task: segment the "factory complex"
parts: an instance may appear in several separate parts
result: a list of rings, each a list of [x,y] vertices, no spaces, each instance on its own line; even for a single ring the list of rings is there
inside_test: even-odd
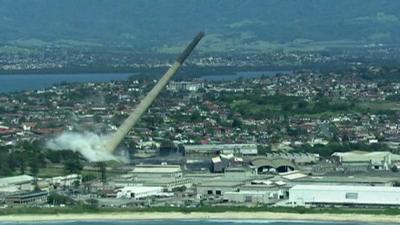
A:
[[[13,171],[2,168],[10,176],[0,178],[0,206],[4,208],[31,207],[73,207],[80,204],[104,208],[140,208],[163,207],[193,208],[205,206],[286,207],[388,207],[400,208],[400,155],[393,151],[368,145],[357,145],[361,148],[368,148],[367,152],[330,145],[324,139],[334,140],[332,133],[323,121],[319,121],[319,127],[305,119],[289,119],[302,127],[296,130],[288,125],[275,128],[277,137],[280,132],[286,132],[292,136],[314,132],[325,139],[303,137],[301,141],[283,141],[273,147],[267,134],[273,132],[268,128],[278,121],[286,121],[285,116],[275,115],[276,121],[262,121],[266,128],[260,128],[257,134],[241,130],[240,126],[257,127],[257,120],[242,120],[235,118],[235,113],[224,112],[226,118],[221,119],[223,111],[218,111],[218,104],[212,104],[208,101],[204,101],[203,107],[215,108],[214,118],[203,119],[200,111],[196,114],[176,106],[176,110],[185,115],[186,120],[197,121],[198,126],[194,127],[190,137],[183,138],[180,134],[172,135],[169,131],[179,131],[181,127],[168,126],[164,131],[164,138],[156,140],[151,137],[152,133],[162,132],[156,124],[156,117],[162,117],[165,112],[161,110],[156,116],[146,117],[148,128],[138,127],[146,137],[146,141],[135,137],[134,127],[178,70],[205,34],[200,32],[168,69],[146,96],[139,101],[133,113],[117,104],[118,116],[113,119],[122,124],[118,127],[110,126],[105,129],[113,132],[105,136],[99,136],[94,134],[76,135],[66,134],[67,138],[59,148],[56,140],[65,133],[53,139],[47,153],[50,157],[44,157],[38,153],[32,154],[37,163],[49,164],[40,169],[46,169],[41,175],[33,162],[29,165],[30,175],[25,175],[25,165],[18,163],[18,148],[7,163],[16,165]],[[204,83],[185,82],[171,82],[168,88],[172,94],[182,91],[193,93],[204,91]],[[249,100],[232,100],[230,107],[240,104],[247,104]],[[34,152],[38,148],[27,142],[24,147],[30,148]],[[217,120],[221,120],[229,129],[217,125]],[[106,111],[105,108],[93,107],[91,111]],[[212,141],[211,135],[227,137]],[[297,102],[296,107],[307,104],[307,102]],[[379,141],[371,138],[367,141],[373,143]],[[280,101],[283,96],[273,94]],[[191,127],[191,123],[185,123],[184,127]],[[244,114],[251,109],[243,109]],[[118,99],[125,99],[121,94]],[[99,116],[98,121],[105,119]],[[256,97],[257,102],[263,102]]]
[[[300,206],[311,205],[319,206],[332,205],[361,205],[368,206],[373,205],[382,206],[386,205],[391,206],[398,206],[400,199],[400,192],[398,187],[382,186],[372,186],[338,185],[297,185],[290,189],[289,196],[289,204]]]
[[[400,189],[397,177],[393,176],[393,172],[382,167],[369,167],[365,169],[370,173],[359,172],[355,177],[353,170],[346,167],[341,167],[344,159],[336,160],[339,153],[332,154],[331,159],[338,171],[315,176],[312,171],[318,162],[301,163],[311,155],[273,154],[267,154],[263,156],[238,156],[228,157],[220,153],[219,161],[205,152],[202,159],[196,158],[198,168],[188,167],[187,163],[179,163],[168,162],[148,164],[125,165],[120,168],[106,167],[107,179],[102,182],[95,180],[88,181],[82,180],[82,176],[75,174],[46,178],[34,177],[26,175],[0,178],[0,203],[7,207],[47,205],[50,193],[62,193],[76,201],[83,201],[95,198],[101,207],[144,206],[197,206],[202,204],[213,205],[238,206],[238,205],[253,206],[264,205],[294,207],[336,207],[340,206],[373,207],[387,206],[394,207],[400,207]],[[390,155],[391,160],[383,160],[388,156],[384,153],[370,153],[382,157],[376,159],[385,163],[390,163],[389,167],[398,163],[398,155]],[[347,154],[346,163],[353,159]],[[371,156],[360,159],[372,161]],[[296,163],[293,157],[297,157],[300,161]],[[193,164],[193,158],[189,164]]]

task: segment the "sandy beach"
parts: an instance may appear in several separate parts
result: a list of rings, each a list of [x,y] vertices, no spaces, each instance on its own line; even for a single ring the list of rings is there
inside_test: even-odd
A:
[[[198,212],[188,213],[173,212],[163,213],[158,212],[132,213],[122,212],[124,213],[110,213],[76,214],[39,215],[12,215],[0,216],[0,221],[51,221],[72,220],[76,221],[111,220],[143,220],[178,219],[235,219],[246,220],[250,219],[275,220],[302,220],[325,221],[349,221],[372,222],[399,223],[400,225],[400,215],[379,215],[357,214],[306,214],[284,213],[258,212],[233,212],[211,213]]]

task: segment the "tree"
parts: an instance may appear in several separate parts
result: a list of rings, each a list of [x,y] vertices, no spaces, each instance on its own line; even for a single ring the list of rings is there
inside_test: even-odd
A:
[[[235,128],[241,128],[242,124],[241,120],[237,118],[234,118],[232,123],[232,127]]]
[[[64,162],[64,170],[69,174],[78,173],[78,174],[82,171],[83,167],[82,163],[78,160],[74,159],[69,159]]]
[[[190,117],[190,121],[193,122],[197,122],[201,121],[201,116],[199,112],[198,111],[194,111],[191,115]]]
[[[106,166],[105,162],[100,162],[98,163],[99,171],[101,176],[101,180],[104,185],[107,181],[106,172]]]
[[[11,170],[8,166],[3,166],[4,165],[1,161],[0,163],[0,176],[8,176],[12,175],[12,171]],[[1,165],[2,163],[3,165]]]
[[[84,175],[82,178],[82,182],[86,182],[94,180],[97,178],[95,175],[87,174],[89,175]]]
[[[26,165],[25,160],[21,160],[20,163],[20,174],[25,174]]]
[[[80,181],[79,180],[75,180],[73,183],[73,185],[76,189],[77,188],[80,186]]]
[[[258,155],[264,155],[269,152],[271,152],[271,148],[270,146],[262,145],[257,145],[257,149]]]
[[[61,161],[62,156],[61,155],[61,151],[53,151],[51,150],[46,153],[46,158],[52,163],[60,163]]]
[[[38,177],[37,176],[39,172],[39,163],[38,165],[37,161],[34,160],[29,162],[30,172],[34,177]]]
[[[75,202],[72,199],[66,196],[55,193],[51,193],[48,197],[48,202],[49,204],[58,205],[62,204],[69,205],[73,204]]]

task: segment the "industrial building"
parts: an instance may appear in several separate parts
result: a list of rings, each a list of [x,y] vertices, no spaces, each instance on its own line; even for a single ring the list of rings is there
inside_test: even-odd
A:
[[[141,165],[136,165],[132,171],[129,173],[137,177],[151,178],[168,177],[175,178],[182,177],[183,175],[181,167],[178,165],[163,165],[165,164],[159,165],[148,164],[145,164]]]
[[[388,205],[400,205],[400,187],[376,186],[362,186],[340,185],[296,185],[289,190],[289,199],[288,204],[292,206],[323,205]]]
[[[7,195],[9,193],[24,191],[32,191],[34,187],[33,185],[34,177],[27,175],[18,175],[20,176],[16,176],[0,178],[0,197]]]
[[[340,185],[361,186],[393,186],[398,179],[396,177],[388,176],[381,176],[378,175],[374,176],[309,176],[289,181],[294,185],[308,185],[312,184],[321,185],[335,185],[342,184]]]
[[[212,171],[216,173],[220,173],[224,171],[226,167],[230,166],[229,165],[229,160],[219,157],[221,156],[217,156],[212,158]]]
[[[332,157],[336,157],[339,162],[361,162],[380,161],[378,162],[387,161],[389,162],[394,161],[400,161],[400,155],[394,154],[390,152],[386,151],[378,152],[374,152],[356,151],[353,151],[349,152],[336,152],[332,154]]]
[[[239,191],[227,192],[224,193],[224,200],[234,203],[243,203],[264,204],[271,204],[276,202],[282,199],[287,198],[287,193],[288,189],[285,182],[278,180],[274,181],[272,177],[267,178],[269,179],[263,180],[253,180],[244,184],[244,185],[240,186]]]
[[[216,153],[230,154],[239,155],[257,155],[258,151],[257,150],[257,145],[255,144],[206,144],[202,145],[186,145],[184,146],[186,155],[194,155],[198,154],[203,155],[212,155]]]
[[[260,174],[270,173],[281,172],[286,172],[295,170],[297,167],[292,161],[285,159],[281,158],[277,158],[273,160],[268,159],[268,158],[264,156],[262,157],[256,157],[251,160],[251,164],[257,169],[257,173]]]
[[[48,192],[40,191],[42,192],[35,192],[23,193],[12,195],[7,196],[5,199],[6,204],[12,206],[18,206],[35,205],[39,205],[47,203]]]
[[[218,156],[214,157],[211,159],[212,163],[212,171],[218,173],[224,172],[227,168],[231,166],[235,167],[242,166],[244,162],[243,158],[238,157],[234,157],[234,155],[232,154],[227,155],[221,154]]]
[[[365,172],[369,170],[388,170],[392,167],[394,162],[400,162],[400,155],[394,154],[388,151],[376,152],[353,151],[351,152],[336,152],[332,154],[332,158],[343,166],[344,170],[353,172],[358,171]]]
[[[129,183],[136,185],[151,186],[163,187],[162,188],[167,191],[171,191],[176,188],[185,186],[186,187],[191,187],[193,183],[192,179],[183,177],[183,173],[181,167],[178,165],[172,165],[162,164],[158,165],[152,164],[144,164],[142,165],[138,165],[128,174],[132,176]],[[127,183],[123,181],[122,183]]]
[[[159,196],[163,195],[163,188],[161,187],[138,186],[137,186],[128,186],[117,190],[117,198],[126,198],[141,199],[153,196]]]
[[[165,178],[153,179],[151,178],[147,179],[141,178],[143,179],[137,179],[135,183],[145,186],[159,186],[163,187],[164,190],[168,191],[172,191],[176,188],[183,187],[190,188],[193,184],[193,182],[191,178]]]
[[[226,192],[224,195],[224,200],[229,202],[236,203],[245,203],[262,204],[266,204],[275,203],[279,198],[279,196],[277,192],[262,191],[240,191],[236,192]]]
[[[68,187],[74,185],[75,182],[81,183],[82,181],[82,176],[78,174],[72,174],[64,176],[60,176],[49,178],[49,180],[50,184],[54,186]]]
[[[300,165],[305,164],[313,164],[319,162],[320,158],[319,154],[303,153],[290,153],[282,152],[278,152],[276,153],[266,153],[266,155],[265,155],[268,160],[283,159],[288,160],[295,163]]]
[[[135,167],[130,173],[115,177],[111,179],[111,183],[117,186],[138,186],[136,185],[145,186],[157,186],[163,187],[163,189],[167,191],[171,191],[176,188],[185,186],[187,188],[192,186],[193,182],[192,178],[188,178],[184,177],[181,169],[179,165],[152,165],[148,164],[146,165],[140,165]]]
[[[16,176],[0,178],[0,188],[3,187],[15,185],[21,186],[20,185],[30,184],[34,181],[34,177],[27,175],[18,175],[20,176]]]
[[[254,168],[243,166],[237,166],[235,167],[230,167],[225,169],[224,174],[225,177],[229,177],[231,179],[243,180],[244,179],[248,180],[251,179],[256,176],[256,172]]]
[[[244,182],[240,181],[224,180],[212,181],[210,180],[209,182],[200,184],[196,186],[196,190],[198,195],[200,198],[204,197],[208,197],[215,196],[217,197],[222,196],[227,192],[237,192],[244,183]]]
[[[182,81],[178,82],[176,81],[172,81],[166,86],[167,90],[176,92],[179,91],[191,91],[195,92],[202,88],[204,88],[204,82],[200,82]]]

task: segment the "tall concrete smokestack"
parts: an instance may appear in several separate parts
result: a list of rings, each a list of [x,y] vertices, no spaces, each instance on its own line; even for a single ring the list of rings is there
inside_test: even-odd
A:
[[[112,152],[117,148],[129,131],[136,123],[140,118],[145,111],[149,108],[152,103],[169,81],[176,73],[195,47],[203,37],[205,35],[204,32],[199,32],[195,38],[192,41],[179,56],[174,63],[161,78],[158,82],[153,88],[145,97],[136,108],[130,115],[122,124],[118,129],[113,135],[109,141],[105,143],[105,150]]]

